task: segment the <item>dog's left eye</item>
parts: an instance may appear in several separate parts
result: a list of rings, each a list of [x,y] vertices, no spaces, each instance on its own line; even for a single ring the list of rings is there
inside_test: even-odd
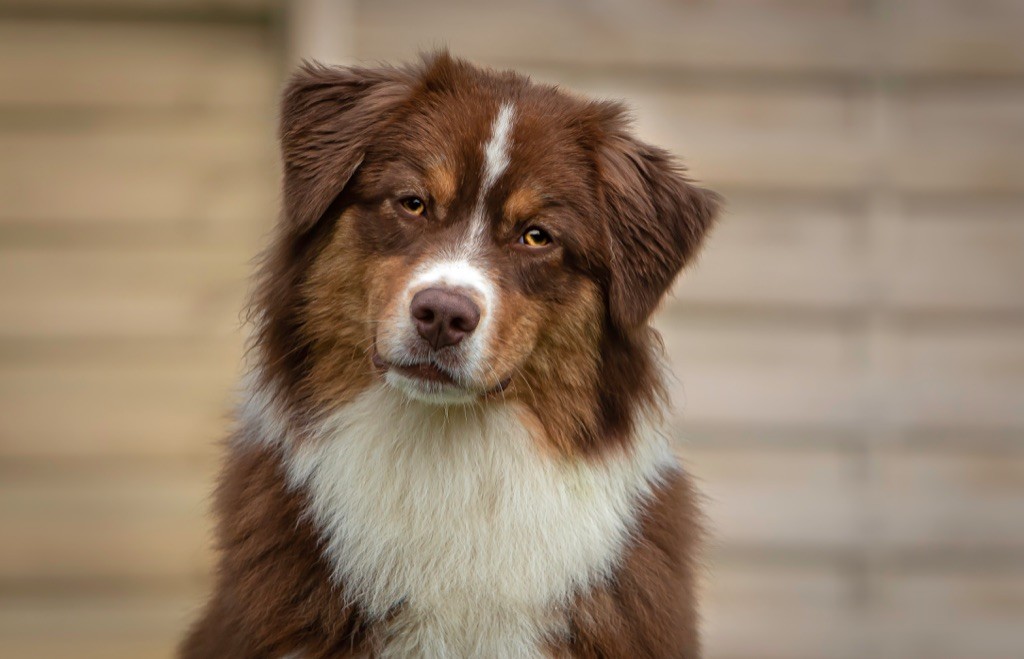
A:
[[[421,216],[425,213],[426,205],[424,201],[419,197],[411,196],[399,200],[399,204],[403,210],[414,216]]]
[[[551,236],[545,230],[535,227],[531,227],[524,232],[520,238],[520,243],[530,247],[544,247],[549,245],[553,242]]]

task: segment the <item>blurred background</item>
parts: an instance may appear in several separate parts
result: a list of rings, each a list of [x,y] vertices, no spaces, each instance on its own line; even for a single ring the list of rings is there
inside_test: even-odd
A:
[[[457,54],[633,104],[641,135],[682,155],[699,179],[728,196],[730,206],[702,259],[681,282],[659,319],[680,382],[675,392],[681,450],[704,490],[713,534],[703,595],[709,658],[834,658],[1016,659],[1024,656],[1024,3],[1019,0],[439,0],[303,0],[0,0],[0,657],[166,658],[206,592],[211,567],[209,497],[244,341],[239,321],[250,265],[278,211],[274,115],[283,77],[300,56],[346,63],[408,60],[421,50],[447,44]]]

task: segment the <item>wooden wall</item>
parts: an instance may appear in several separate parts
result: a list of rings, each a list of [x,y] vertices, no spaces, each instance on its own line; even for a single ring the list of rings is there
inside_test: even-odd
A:
[[[273,118],[283,62],[278,9],[258,0],[202,0],[134,2],[130,0],[0,1],[0,545],[0,657],[166,658],[203,593],[211,562],[207,529],[208,496],[241,351],[238,321],[251,259],[277,212],[277,177]]]
[[[1012,659],[1024,653],[1024,6],[1017,0],[520,0],[357,0],[347,8],[353,24],[336,26],[353,59],[398,60],[446,42],[454,52],[588,92],[631,101],[641,134],[680,153],[700,178],[729,197],[729,208],[701,261],[681,282],[659,321],[679,379],[676,396],[681,451],[706,492],[713,535],[706,580],[708,655],[723,658],[828,658]],[[284,12],[267,0],[0,0],[0,529],[0,656],[164,657],[204,591],[210,563],[205,509],[240,353],[238,322],[248,264],[277,210],[272,112],[285,63]],[[302,31],[289,51],[303,54]]]

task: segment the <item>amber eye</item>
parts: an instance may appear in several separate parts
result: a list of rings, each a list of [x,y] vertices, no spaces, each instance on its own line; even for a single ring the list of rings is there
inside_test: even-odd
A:
[[[421,216],[425,213],[426,205],[422,199],[418,197],[413,196],[404,198],[399,201],[400,206],[407,212],[415,216]]]
[[[551,244],[552,240],[551,236],[543,230],[535,227],[533,227],[526,230],[520,238],[520,242],[530,247],[543,247]]]

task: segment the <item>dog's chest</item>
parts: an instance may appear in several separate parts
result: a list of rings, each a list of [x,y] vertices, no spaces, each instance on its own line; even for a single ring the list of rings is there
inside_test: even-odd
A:
[[[600,463],[563,460],[543,453],[512,405],[442,409],[411,405],[388,390],[375,388],[327,422],[321,438],[294,450],[288,460],[290,482],[307,490],[314,518],[325,538],[324,548],[347,592],[374,618],[388,619],[384,656],[535,656],[560,631],[558,610],[573,594],[610,575],[636,521],[641,501],[671,456],[660,437],[639,443],[635,451]]]

